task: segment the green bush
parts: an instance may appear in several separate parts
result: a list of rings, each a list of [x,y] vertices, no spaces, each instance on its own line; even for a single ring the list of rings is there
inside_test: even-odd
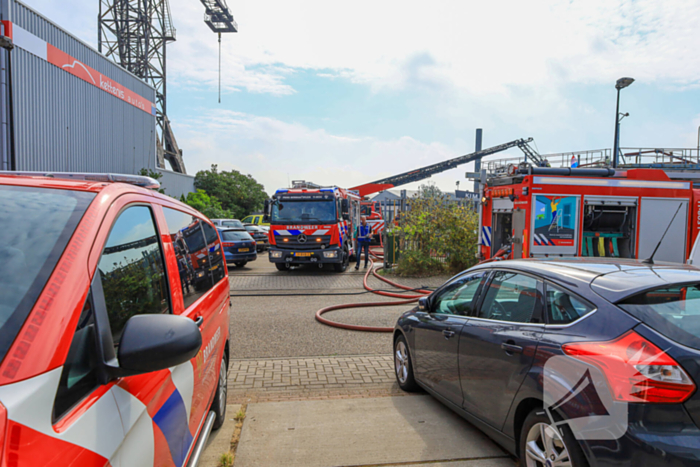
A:
[[[468,207],[451,202],[436,186],[422,186],[418,194],[408,202],[409,209],[401,215],[401,223],[397,230],[401,238],[401,248],[397,273],[401,275],[432,275],[444,273],[453,274],[476,264],[478,214]]]

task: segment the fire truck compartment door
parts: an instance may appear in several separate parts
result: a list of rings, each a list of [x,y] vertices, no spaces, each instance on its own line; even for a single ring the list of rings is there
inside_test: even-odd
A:
[[[597,206],[603,205],[614,206],[637,206],[637,197],[621,197],[599,196],[595,196],[585,195],[584,199],[584,203]]]
[[[513,240],[513,259],[517,259],[522,258],[523,246],[523,231],[526,226],[526,213],[524,209],[514,210],[512,216]]]
[[[538,193],[533,195],[530,225],[530,250],[534,256],[547,255],[576,255],[578,250],[579,228],[579,213],[580,195],[562,195]]]
[[[638,258],[643,259],[648,258],[653,252],[667,228],[678,208],[680,203],[680,209],[654,257],[654,261],[665,261],[681,263],[685,262],[687,231],[688,199],[642,198],[641,205]]]

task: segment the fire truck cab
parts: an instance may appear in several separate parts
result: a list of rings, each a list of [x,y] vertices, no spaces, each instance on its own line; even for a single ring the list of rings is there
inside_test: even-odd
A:
[[[658,245],[654,260],[685,263],[698,233],[700,222],[700,190],[693,190],[691,181],[671,180],[662,169],[631,169],[624,171],[607,168],[566,169],[565,168],[511,167],[507,174],[489,179],[482,192],[480,223],[480,259],[565,256],[635,258],[644,259],[650,257]]]
[[[265,217],[270,223],[269,237],[270,241],[269,260],[276,265],[278,270],[287,270],[292,266],[304,264],[332,264],[336,272],[345,271],[354,252],[354,227],[358,225],[360,214],[360,197],[353,192],[337,187],[323,187],[303,181],[294,181],[292,189],[279,189],[265,205]]]

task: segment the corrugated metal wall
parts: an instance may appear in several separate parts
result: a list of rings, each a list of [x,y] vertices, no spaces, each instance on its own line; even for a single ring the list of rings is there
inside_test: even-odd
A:
[[[165,188],[165,194],[171,196],[178,198],[182,195],[186,195],[191,192],[195,192],[194,183],[195,177],[191,175],[183,174],[163,169],[155,169],[164,176],[159,180],[162,187]]]
[[[156,127],[155,117],[70,74],[16,46],[10,53],[13,129],[16,170],[136,173],[142,168],[155,168],[155,149]],[[153,88],[21,3],[11,0],[5,0],[0,3],[2,17],[25,29],[151,102],[155,102],[155,92]]]

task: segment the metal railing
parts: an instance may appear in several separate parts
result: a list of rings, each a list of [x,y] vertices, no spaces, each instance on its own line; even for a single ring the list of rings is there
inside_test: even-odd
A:
[[[686,168],[700,170],[700,151],[696,148],[640,148],[626,147],[620,149],[620,154],[618,160],[618,167],[625,168],[645,167],[670,169],[675,168]],[[574,160],[578,167],[609,167],[612,162],[612,149],[599,149],[549,154],[545,154],[541,156],[551,167],[571,167]],[[526,161],[524,157],[513,157],[501,159],[483,161],[482,166],[489,174],[496,175],[506,172],[508,166],[519,164]]]

